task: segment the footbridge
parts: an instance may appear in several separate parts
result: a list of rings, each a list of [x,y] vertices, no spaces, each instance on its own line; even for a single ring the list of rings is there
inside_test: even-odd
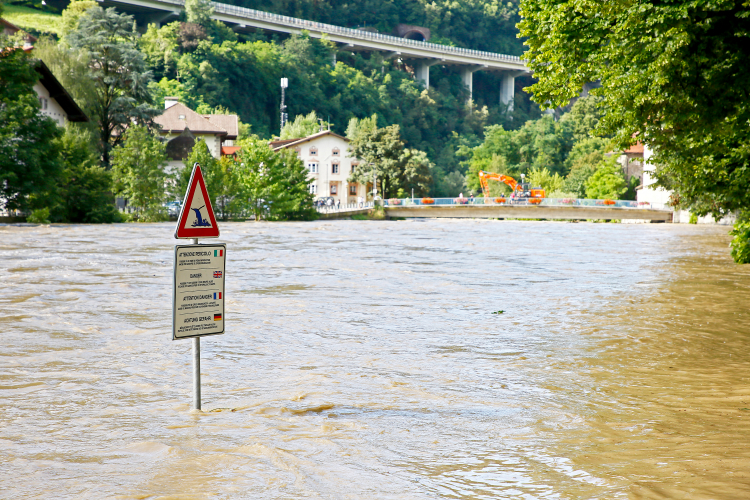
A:
[[[512,109],[515,87],[515,77],[531,73],[519,57],[442,45],[356,29],[348,28],[279,15],[221,3],[211,2],[214,9],[213,18],[223,22],[238,32],[249,31],[258,29],[293,34],[305,31],[313,37],[325,37],[339,45],[340,50],[381,52],[388,58],[398,58],[414,66],[416,75],[429,89],[429,70],[432,65],[455,66],[460,68],[463,81],[471,93],[473,85],[473,74],[477,71],[493,71],[502,73],[500,89],[500,102]],[[141,24],[160,24],[175,21],[184,7],[184,0],[97,0],[104,7],[115,7],[119,10],[133,14]]]
[[[634,201],[565,199],[544,199],[537,203],[530,203],[525,200],[515,202],[509,199],[435,199],[426,198],[422,199],[393,199],[383,201],[387,217],[422,218],[487,218],[577,220],[641,220],[655,222],[673,222],[673,212],[670,208],[653,207],[649,204],[640,204]]]

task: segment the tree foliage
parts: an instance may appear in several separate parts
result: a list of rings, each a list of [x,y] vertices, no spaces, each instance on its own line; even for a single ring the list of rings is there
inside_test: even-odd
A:
[[[69,124],[59,141],[61,153],[62,169],[61,175],[56,179],[55,188],[52,198],[50,217],[52,222],[102,223],[120,222],[121,218],[114,202],[112,172],[100,167],[89,131],[78,129]]]
[[[49,196],[54,187],[55,181],[61,170],[59,158],[60,147],[57,139],[63,134],[54,121],[40,113],[38,97],[33,88],[40,76],[34,69],[35,63],[23,50],[8,48],[0,51],[0,198],[6,210],[26,210],[30,208],[42,208],[47,206]]]
[[[614,157],[603,161],[596,170],[584,183],[585,187],[586,197],[590,199],[605,199],[618,200],[627,190],[627,185],[620,166]]]
[[[386,198],[395,197],[400,189],[409,193],[413,188],[416,197],[426,195],[432,181],[432,165],[424,152],[405,148],[400,133],[400,127],[396,125],[379,128],[375,126],[376,116],[352,122],[348,129],[350,136],[350,151],[352,155],[362,161],[352,173],[348,181],[364,184],[375,181],[381,195]]]
[[[309,189],[308,172],[294,151],[283,149],[277,152],[270,149],[267,141],[259,140],[256,136],[240,141],[241,148],[238,163],[235,168],[240,197],[249,213],[255,216],[256,222],[262,219],[275,220],[309,220],[317,216],[312,203],[313,197]]]
[[[126,133],[123,142],[112,151],[112,163],[116,193],[127,199],[130,205],[136,209],[136,216],[139,221],[157,221],[166,219],[166,209],[161,205],[165,202],[166,190],[166,174],[164,170],[167,161],[165,146],[159,139],[152,135],[145,126],[136,125],[129,128]]]
[[[561,190],[564,183],[564,178],[557,173],[552,174],[546,167],[544,168],[532,168],[529,173],[528,177],[526,179],[532,187],[540,187],[545,190],[547,194]]]
[[[208,26],[212,24],[211,16],[213,15],[214,9],[211,5],[210,1],[206,0],[185,0],[184,5],[188,23],[193,23],[202,26]]]
[[[204,140],[198,139],[184,163],[184,167],[177,172],[176,177],[175,189],[173,195],[174,199],[182,199],[187,191],[193,167],[196,163],[200,165],[207,191],[211,197],[211,204],[218,218],[225,220],[240,213],[245,208],[238,196],[240,190],[235,169],[234,161],[229,157],[213,158]]]
[[[736,263],[743,264],[750,264],[750,212],[746,211],[742,211],[739,215],[734,227],[730,233],[733,237],[731,244],[731,254]]]
[[[624,147],[638,138],[646,142],[655,154],[651,160],[657,166],[656,177],[662,186],[675,191],[675,201],[701,215],[710,213],[719,218],[728,211],[750,206],[750,67],[750,30],[748,26],[750,7],[745,0],[682,0],[670,2],[649,1],[592,3],[579,0],[523,0],[521,6],[522,20],[519,26],[529,48],[525,56],[539,81],[531,86],[536,101],[554,106],[566,104],[588,82],[601,81],[601,87],[591,91],[603,99],[600,106],[605,112],[599,128],[604,132],[614,134],[618,144]]]
[[[97,7],[91,7],[78,20],[76,29],[67,35],[66,39],[72,49],[86,52],[89,57],[89,67],[94,86],[94,94],[90,107],[91,116],[97,122],[100,136],[99,144],[102,166],[109,167],[111,149],[119,143],[129,125],[133,122],[150,125],[153,118],[161,111],[151,106],[152,99],[148,87],[152,74],[146,67],[144,57],[138,49],[136,43],[139,36],[132,16],[118,13],[114,8],[104,9]]]
[[[318,117],[316,111],[314,110],[306,115],[297,115],[292,122],[287,122],[281,130],[279,138],[282,139],[288,139],[308,137],[320,131],[320,126],[327,127],[327,122],[323,121],[322,124],[318,121]]]
[[[465,163],[468,168],[466,183],[470,189],[479,192],[481,188],[478,177],[479,170],[509,175],[518,179],[521,174],[529,174],[533,168],[540,172],[546,169],[551,173],[564,177],[571,171],[574,161],[585,151],[608,143],[603,139],[590,137],[601,116],[595,106],[596,98],[589,97],[579,99],[572,108],[557,121],[547,114],[537,120],[530,120],[517,130],[507,130],[498,124],[486,127],[484,143],[472,148],[466,146],[459,148],[459,154],[468,158]]]

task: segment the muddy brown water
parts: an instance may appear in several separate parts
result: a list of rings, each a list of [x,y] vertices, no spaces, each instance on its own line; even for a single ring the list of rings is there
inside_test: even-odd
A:
[[[19,498],[502,499],[611,499],[750,499],[750,266],[736,266],[729,257],[727,227],[652,224],[590,224],[464,220],[408,220],[395,222],[223,223],[221,240],[228,243],[226,335],[202,339],[204,413],[191,412],[190,341],[171,341],[172,224],[0,228],[0,337],[0,498]]]

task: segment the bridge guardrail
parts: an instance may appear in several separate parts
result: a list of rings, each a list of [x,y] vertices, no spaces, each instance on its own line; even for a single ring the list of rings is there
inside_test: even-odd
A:
[[[373,208],[373,203],[371,200],[370,202],[356,203],[348,203],[340,206],[332,205],[331,206],[327,205],[315,206],[315,209],[320,213],[350,212],[355,211],[369,209]]]
[[[656,206],[649,203],[626,200],[592,199],[557,198],[543,198],[536,202],[528,198],[491,197],[491,198],[410,198],[399,199],[393,198],[384,200],[384,206],[389,207],[464,205],[522,206],[549,206],[566,207],[577,206],[611,208],[642,209],[666,209],[663,205]]]
[[[380,40],[399,45],[428,49],[450,55],[461,55],[507,62],[515,62],[524,64],[520,57],[508,55],[449,46],[402,38],[394,36],[371,32],[289,17],[222,3],[210,2],[216,12],[259,20],[269,20],[304,29],[313,29],[325,33],[340,34],[365,40]],[[184,0],[160,0],[163,2],[184,7]]]

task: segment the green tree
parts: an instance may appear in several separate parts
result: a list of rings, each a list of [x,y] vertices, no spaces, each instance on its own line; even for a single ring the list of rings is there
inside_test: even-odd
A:
[[[167,178],[164,168],[167,162],[165,145],[144,126],[135,125],[129,128],[126,133],[122,144],[117,146],[112,152],[112,164],[115,184],[115,192],[127,199],[130,205],[136,209],[136,218],[140,221],[152,221],[167,220],[166,210],[162,205],[166,197],[166,184]]]
[[[198,139],[184,163],[184,167],[177,172],[176,190],[174,194],[175,198],[182,199],[187,190],[193,167],[196,163],[200,165],[213,208],[218,218],[224,220],[236,215],[242,210],[243,206],[238,197],[241,191],[234,162],[230,157],[213,158],[204,140]]]
[[[55,122],[40,113],[38,97],[33,88],[40,76],[34,69],[34,63],[23,50],[10,48],[0,50],[0,198],[6,210],[27,210],[31,208],[42,208],[48,205],[50,195],[62,168],[59,157],[60,149],[58,138],[63,134]]]
[[[55,194],[55,201],[52,205],[50,219],[55,222],[102,223],[119,222],[121,218],[114,201],[112,173],[99,165],[89,132],[75,128],[69,124],[60,142],[63,170],[56,183]]]
[[[101,164],[109,169],[111,149],[124,137],[126,129],[134,122],[146,125],[151,125],[153,118],[160,113],[159,109],[152,107],[152,98],[147,86],[151,80],[151,72],[147,70],[143,55],[138,49],[136,43],[139,36],[132,16],[118,13],[114,8],[104,9],[94,7],[87,10],[78,20],[77,28],[66,37],[72,49],[86,51],[90,59],[89,67],[95,84],[95,95],[93,96],[90,113],[98,125],[100,134],[99,143]]]
[[[281,130],[280,135],[281,140],[307,137],[320,131],[321,124],[315,111],[311,111],[308,115],[297,115],[293,122],[287,122]],[[328,123],[324,121],[322,124],[323,127],[327,127]]]
[[[312,204],[313,196],[309,190],[308,172],[294,151],[284,150],[275,152],[270,149],[267,141],[260,140],[255,136],[239,142],[240,148],[238,164],[235,168],[241,198],[245,204],[245,208],[258,221],[264,218],[270,220],[309,220],[317,216]]]
[[[187,16],[188,23],[194,23],[206,27],[212,23],[211,17],[215,11],[209,0],[186,0],[184,5]]]
[[[731,244],[731,254],[735,261],[740,264],[750,264],[750,212],[744,211],[739,214],[736,224],[730,233],[733,237]]]
[[[420,195],[426,194],[432,181],[432,165],[424,152],[404,148],[404,143],[401,139],[399,125],[393,125],[378,129],[374,124],[376,117],[349,123],[351,155],[363,161],[351,175],[348,181],[364,184],[375,180],[383,197],[388,198],[396,196],[399,190],[410,193],[412,188]]]
[[[425,152],[414,149],[405,149],[400,159],[403,164],[403,170],[402,179],[399,184],[406,194],[410,196],[413,190],[414,196],[424,196],[428,194],[432,180],[432,171],[434,167],[428,158]]]
[[[533,187],[540,187],[545,190],[547,194],[561,190],[564,183],[564,178],[557,173],[553,174],[546,168],[539,169],[537,168],[532,168],[529,172],[527,180],[531,185]]]
[[[607,199],[618,200],[627,190],[627,185],[620,166],[614,157],[602,162],[594,173],[586,180],[585,185],[586,197],[590,199]]]
[[[520,30],[529,48],[525,56],[538,81],[531,87],[536,101],[554,106],[563,105],[579,93],[585,83],[599,81],[601,86],[591,92],[602,97],[600,106],[604,113],[599,129],[614,135],[619,148],[632,144],[636,137],[646,143],[654,153],[651,162],[658,167],[654,174],[660,186],[676,191],[673,199],[698,215],[711,214],[718,219],[729,211],[750,208],[750,127],[746,126],[750,118],[750,42],[747,22],[750,8],[744,0],[680,0],[672,2],[648,1],[592,4],[576,0],[522,0]]]
[[[96,1],[92,0],[72,0],[62,12],[62,38],[64,39],[71,33],[77,30],[80,18],[90,9],[98,5]]]

